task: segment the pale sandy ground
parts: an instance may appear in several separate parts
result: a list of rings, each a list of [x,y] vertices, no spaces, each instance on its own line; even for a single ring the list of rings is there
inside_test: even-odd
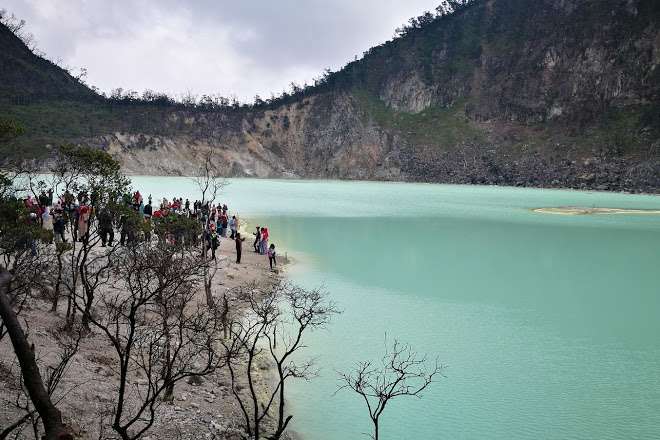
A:
[[[660,210],[623,209],[617,208],[595,208],[573,207],[554,207],[552,208],[542,208],[532,209],[533,212],[545,214],[574,216],[579,215],[660,215]]]
[[[239,427],[240,415],[238,406],[228,387],[230,383],[225,369],[204,379],[202,385],[193,385],[182,381],[176,386],[174,404],[163,403],[160,407],[155,425],[145,439],[208,439],[213,438],[240,439],[242,431]],[[55,396],[66,422],[72,426],[81,438],[90,439],[99,438],[99,424],[109,413],[118,377],[114,367],[114,352],[96,329],[91,335],[83,340],[80,352],[73,360]],[[267,257],[253,253],[251,235],[246,234],[243,250],[243,257],[241,265],[235,264],[235,243],[227,238],[222,240],[219,252],[219,264],[221,268],[214,280],[214,295],[221,296],[228,289],[251,282],[277,281],[278,275],[269,270]],[[20,316],[29,323],[29,337],[42,361],[42,372],[57,362],[57,347],[53,334],[61,324],[65,313],[66,301],[62,301],[57,314],[50,313],[48,303],[36,301]],[[19,414],[8,401],[14,400],[17,394],[17,367],[9,339],[5,337],[0,344],[0,428],[17,419]],[[262,385],[272,377],[267,361],[263,360],[257,364],[258,371],[263,373],[261,377]],[[34,438],[28,428],[18,438]],[[113,431],[107,430],[102,438],[113,438]],[[199,300],[204,301],[204,289],[200,287]],[[147,382],[135,376],[135,383]]]

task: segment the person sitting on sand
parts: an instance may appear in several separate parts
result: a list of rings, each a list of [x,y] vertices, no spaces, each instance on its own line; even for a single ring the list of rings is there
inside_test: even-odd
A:
[[[277,266],[276,257],[275,245],[271,244],[268,250],[268,257],[270,266],[270,270],[273,271],[275,265],[276,266]]]

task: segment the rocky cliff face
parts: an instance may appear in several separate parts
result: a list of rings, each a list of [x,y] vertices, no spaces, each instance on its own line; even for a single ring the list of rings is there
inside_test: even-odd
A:
[[[80,129],[72,140],[110,150],[130,173],[191,174],[198,166],[205,151],[212,151],[217,168],[231,176],[371,179],[586,188],[660,192],[660,1],[648,0],[475,0],[470,6],[407,32],[403,37],[369,50],[361,60],[351,63],[314,88],[277,103],[248,109],[215,111],[159,110],[128,108]]]
[[[395,138],[380,127],[363,117],[356,101],[348,94],[313,96],[294,104],[248,114],[240,118],[229,118],[230,124],[216,131],[217,118],[209,118],[203,114],[171,114],[168,124],[177,124],[180,119],[187,121],[190,131],[172,136],[115,133],[85,140],[95,146],[105,149],[119,159],[127,172],[133,174],[151,173],[185,175],[195,172],[208,151],[212,152],[216,168],[228,176],[330,178],[393,180],[404,179]]]

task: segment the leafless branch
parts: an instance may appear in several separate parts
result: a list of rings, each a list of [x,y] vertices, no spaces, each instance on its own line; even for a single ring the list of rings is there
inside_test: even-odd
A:
[[[391,345],[386,345],[386,352],[378,364],[368,361],[358,362],[352,371],[347,373],[339,372],[339,379],[342,384],[338,390],[349,389],[361,396],[367,407],[373,426],[373,433],[371,437],[375,440],[379,439],[379,425],[380,417],[391,400],[398,397],[405,396],[422,398],[422,394],[443,370],[437,359],[430,363],[425,355],[421,355],[414,351],[410,345],[402,343],[395,339]]]

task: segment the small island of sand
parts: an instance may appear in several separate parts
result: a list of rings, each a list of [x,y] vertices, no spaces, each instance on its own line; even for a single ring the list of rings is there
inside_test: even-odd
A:
[[[581,215],[660,215],[660,210],[638,209],[605,208],[599,208],[593,207],[589,208],[581,207],[550,207],[548,208],[540,208],[532,209],[533,212],[545,214],[560,215],[568,215],[572,216]]]

